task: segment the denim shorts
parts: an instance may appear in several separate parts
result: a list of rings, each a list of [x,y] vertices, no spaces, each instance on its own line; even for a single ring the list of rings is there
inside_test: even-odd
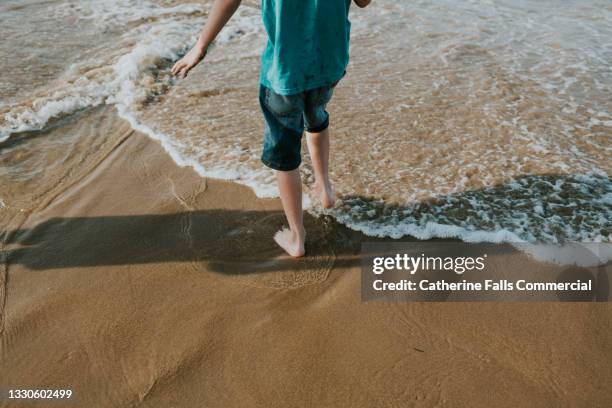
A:
[[[331,99],[337,82],[330,86],[322,87],[291,95],[281,95],[260,84],[259,100],[265,120],[264,143],[261,161],[267,166],[275,170],[288,171],[298,168],[301,163],[301,140],[304,130],[311,133],[317,133],[326,129],[329,125],[329,114],[326,110],[326,106]]]

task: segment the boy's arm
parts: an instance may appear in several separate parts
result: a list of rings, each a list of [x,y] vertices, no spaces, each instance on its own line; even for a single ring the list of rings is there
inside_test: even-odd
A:
[[[182,58],[174,65],[171,71],[173,75],[185,77],[191,69],[201,62],[205,55],[208,47],[235,12],[241,3],[241,0],[215,0],[208,19],[200,36],[195,46]]]
[[[369,6],[371,2],[371,0],[354,0],[355,3],[358,7],[363,8]]]

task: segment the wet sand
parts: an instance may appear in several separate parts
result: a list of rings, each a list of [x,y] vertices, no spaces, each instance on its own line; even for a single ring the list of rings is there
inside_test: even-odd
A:
[[[278,407],[507,406],[559,406],[588,407],[612,405],[610,357],[612,353],[612,309],[609,304],[529,303],[443,303],[361,302],[358,245],[367,238],[324,218],[306,217],[309,256],[299,261],[287,259],[270,238],[284,221],[278,199],[261,200],[244,186],[200,177],[194,170],[177,166],[158,143],[136,132],[123,123],[113,138],[55,187],[48,190],[28,210],[15,212],[2,223],[3,246],[0,386],[4,388],[70,388],[75,398],[67,403],[1,401],[1,407],[34,406]]]

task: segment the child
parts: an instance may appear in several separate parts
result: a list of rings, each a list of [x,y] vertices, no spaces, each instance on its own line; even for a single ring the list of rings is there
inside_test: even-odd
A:
[[[302,199],[302,186],[299,168],[301,161],[301,138],[305,129],[315,176],[314,191],[326,209],[335,205],[335,197],[328,176],[329,144],[329,115],[325,108],[332,96],[335,86],[345,74],[349,56],[350,23],[348,17],[351,0],[262,0],[262,17],[269,39],[262,57],[259,98],[265,121],[264,144],[261,160],[267,166],[275,170],[283,208],[290,227],[277,232],[273,240],[292,257],[302,257],[305,253],[305,232],[303,224]],[[172,67],[172,74],[183,77],[203,59],[209,46],[240,5],[241,0],[215,0],[208,20],[196,45]],[[354,0],[359,7],[365,7],[370,4],[371,0]]]

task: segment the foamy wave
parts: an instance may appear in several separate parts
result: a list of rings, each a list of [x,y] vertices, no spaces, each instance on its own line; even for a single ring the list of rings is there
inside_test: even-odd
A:
[[[102,89],[99,89],[100,92],[91,94],[72,94],[64,95],[56,99],[52,97],[46,98],[42,98],[34,100],[30,107],[19,107],[4,114],[4,121],[0,127],[0,142],[8,139],[11,134],[15,133],[42,129],[51,119],[62,115],[71,113],[85,108],[100,105],[104,100],[105,96]]]
[[[72,16],[82,19],[90,20],[94,24],[105,27],[122,26],[129,23],[140,22],[151,19],[175,19],[181,16],[186,16],[203,13],[204,9],[201,5],[187,3],[169,7],[163,7],[151,2],[136,0],[124,0],[118,1],[100,0],[87,2],[64,2],[60,6],[54,5],[51,11],[56,18],[64,18]]]
[[[411,223],[407,221],[387,223],[376,221],[358,221],[349,212],[333,211],[323,211],[319,209],[312,209],[313,213],[318,216],[324,214],[330,215],[339,222],[354,230],[369,236],[383,238],[387,237],[398,239],[407,236],[411,236],[421,240],[425,240],[437,238],[455,238],[464,242],[479,243],[483,242],[492,243],[507,243],[519,250],[528,254],[538,261],[555,263],[561,265],[574,265],[586,267],[606,264],[612,260],[612,244],[608,242],[566,242],[562,244],[544,244],[527,241],[516,233],[505,229],[493,231],[479,230],[471,226],[461,226],[442,224],[431,221],[421,224],[417,222]]]
[[[516,248],[534,251],[538,247],[540,259],[563,263],[562,248],[583,243],[597,244],[608,249],[612,227],[612,207],[611,202],[612,184],[607,177],[596,174],[583,175],[553,176],[529,176],[505,185],[441,197],[434,200],[405,205],[391,205],[383,201],[356,197],[345,197],[341,206],[332,210],[313,209],[314,214],[327,214],[352,229],[360,231],[369,236],[399,238],[409,235],[419,239],[454,238],[467,242],[520,243]],[[600,255],[603,262],[611,259],[608,251]],[[549,244],[548,251],[541,251],[543,244]]]
[[[120,44],[109,44],[112,50],[107,56],[101,54],[96,61],[88,61],[70,66],[64,76],[49,87],[38,91],[34,96],[10,106],[0,106],[0,114],[4,118],[0,123],[0,142],[6,140],[13,133],[42,130],[50,120],[90,107],[106,104],[116,104],[125,115],[130,111],[137,111],[150,97],[161,89],[166,89],[175,81],[168,72],[172,62],[185,52],[188,45],[194,44],[202,27],[202,6],[190,4],[164,8],[147,2],[124,1],[120,2],[99,1],[86,4],[77,3],[67,4],[56,13],[70,13],[95,21],[121,26],[129,22],[141,22],[124,33]],[[220,34],[217,42],[229,42],[237,37],[260,32],[251,14],[240,11],[234,18],[231,25]],[[156,21],[147,24],[147,20],[156,17]],[[163,69],[164,75],[159,74]]]
[[[118,106],[119,115],[124,119],[128,121],[133,128],[138,131],[145,134],[151,138],[158,141],[162,147],[170,156],[176,164],[182,167],[191,167],[201,176],[222,180],[233,181],[251,188],[259,198],[273,198],[278,197],[278,190],[274,184],[270,183],[262,184],[260,181],[260,176],[268,172],[265,168],[259,172],[239,167],[235,169],[213,168],[208,168],[202,165],[197,158],[186,155],[182,153],[184,147],[173,138],[141,122],[130,110],[123,106]],[[304,201],[305,208],[310,207],[310,198],[305,196]]]

